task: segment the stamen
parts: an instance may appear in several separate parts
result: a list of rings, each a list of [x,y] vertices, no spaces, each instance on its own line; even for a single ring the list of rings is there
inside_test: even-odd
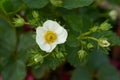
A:
[[[47,31],[44,37],[47,43],[50,44],[51,44],[56,41],[57,37],[57,34],[52,31]]]

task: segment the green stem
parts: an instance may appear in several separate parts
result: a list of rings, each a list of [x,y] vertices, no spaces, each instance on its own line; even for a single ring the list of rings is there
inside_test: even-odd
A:
[[[82,39],[90,39],[98,42],[98,39],[93,37],[86,37]]]
[[[29,25],[31,23],[26,22],[24,23]]]
[[[81,36],[85,36],[91,34],[91,32],[89,31],[87,32],[86,32],[82,34],[81,35]]]
[[[77,39],[81,39],[81,37],[91,34],[91,32],[89,31],[81,34],[80,35]]]
[[[52,53],[49,53],[43,56],[44,58],[51,54]]]

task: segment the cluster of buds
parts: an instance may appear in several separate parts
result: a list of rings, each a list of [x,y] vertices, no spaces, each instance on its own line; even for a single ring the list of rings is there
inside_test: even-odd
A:
[[[105,22],[101,24],[99,28],[99,30],[104,31],[106,31],[112,28],[112,27],[109,23]]]
[[[112,27],[110,24],[105,21],[106,22],[104,22],[99,26],[95,26],[91,28],[90,27],[90,31],[91,33],[104,31],[110,30]]]
[[[13,22],[16,27],[19,27],[24,25],[25,23],[25,21],[21,16],[17,15],[17,18],[12,19],[15,21]]]

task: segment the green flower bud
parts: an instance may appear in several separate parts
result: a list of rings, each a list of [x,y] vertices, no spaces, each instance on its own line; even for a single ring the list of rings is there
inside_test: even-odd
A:
[[[38,18],[39,17],[39,13],[37,11],[33,11],[32,14],[34,18]]]
[[[79,50],[78,52],[78,56],[80,59],[84,59],[86,56],[86,51],[84,50]]]
[[[57,54],[56,52],[56,57],[59,58],[63,58],[65,56],[61,53],[63,52],[58,52]]]
[[[99,46],[103,47],[107,47],[111,45],[110,44],[106,39],[99,39],[98,43],[99,45]]]
[[[111,29],[113,27],[108,23],[105,22],[101,24],[99,28],[99,30],[105,31]]]
[[[54,6],[61,7],[63,2],[61,1],[63,0],[50,0],[50,1]]]
[[[89,49],[94,47],[93,44],[89,43],[87,45],[88,50]]]
[[[81,41],[82,46],[83,45],[86,45],[88,43],[85,41]]]
[[[25,23],[24,19],[18,15],[17,14],[17,18],[14,18],[14,22],[13,22],[16,27],[19,27],[24,25]]]
[[[92,32],[96,32],[98,28],[99,27],[95,26],[91,28],[90,31]]]
[[[38,54],[33,57],[33,58],[36,63],[41,62],[39,63],[43,63],[43,59],[44,59],[42,55]]]

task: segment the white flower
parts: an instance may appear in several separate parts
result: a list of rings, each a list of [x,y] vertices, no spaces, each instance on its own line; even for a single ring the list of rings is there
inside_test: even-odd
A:
[[[118,16],[118,12],[115,10],[111,10],[109,13],[109,15],[112,20],[116,20]]]
[[[57,45],[57,44],[61,44],[65,42],[67,38],[68,34],[66,30],[55,21],[50,20],[46,20],[48,21],[45,21],[42,27],[38,27],[36,30],[36,41],[40,48],[44,51],[48,52],[52,52],[53,50]]]

